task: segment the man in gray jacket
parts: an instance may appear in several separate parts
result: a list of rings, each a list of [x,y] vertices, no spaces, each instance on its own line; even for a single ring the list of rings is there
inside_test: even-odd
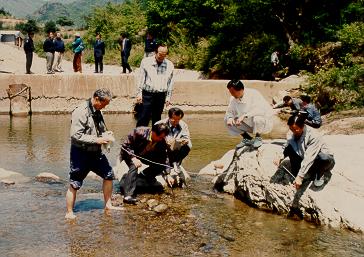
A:
[[[304,180],[310,180],[314,175],[314,185],[318,187],[322,186],[324,183],[324,174],[332,170],[335,164],[334,157],[323,140],[322,136],[315,130],[305,124],[305,117],[294,115],[289,118],[287,123],[292,133],[289,137],[283,153],[285,157],[289,157],[292,175],[296,176],[294,182],[295,187],[299,190]]]
[[[100,110],[104,108],[108,105],[112,98],[111,92],[107,89],[99,89],[94,92],[93,97],[79,105],[72,113],[72,120],[70,132],[71,138],[70,167],[70,185],[66,194],[66,202],[67,212],[65,218],[70,219],[76,218],[73,212],[74,205],[76,198],[77,191],[81,188],[83,181],[91,170],[103,179],[103,189],[105,204],[105,210],[116,209],[120,209],[111,205],[111,201],[114,173],[106,157],[101,150],[101,145],[109,143],[110,139],[102,135],[106,130],[106,126],[102,114]]]
[[[166,138],[166,141],[170,148],[169,155],[170,162],[175,166],[180,166],[184,158],[188,155],[192,147],[192,144],[189,131],[188,126],[182,119],[184,116],[184,112],[180,108],[174,107],[169,109],[168,114],[168,118],[160,120],[155,124],[161,124],[161,123],[165,124],[169,129],[169,133]]]

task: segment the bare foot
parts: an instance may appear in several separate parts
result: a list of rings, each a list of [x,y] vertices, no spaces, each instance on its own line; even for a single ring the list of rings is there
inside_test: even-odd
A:
[[[76,214],[75,216],[73,212],[67,212],[65,216],[65,219],[72,220],[76,218]]]

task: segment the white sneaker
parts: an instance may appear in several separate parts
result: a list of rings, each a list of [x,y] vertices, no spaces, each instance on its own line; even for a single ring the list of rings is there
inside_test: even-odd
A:
[[[324,183],[325,182],[324,177],[324,175],[322,175],[319,179],[317,174],[316,177],[314,181],[314,185],[317,187],[321,187]]]

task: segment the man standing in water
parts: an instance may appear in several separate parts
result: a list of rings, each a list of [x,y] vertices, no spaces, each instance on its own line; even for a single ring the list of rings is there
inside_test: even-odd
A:
[[[91,170],[103,179],[103,189],[105,205],[105,210],[116,209],[120,208],[112,206],[111,202],[114,174],[112,169],[106,157],[101,150],[101,145],[109,143],[110,140],[102,135],[106,130],[106,126],[102,114],[100,110],[104,108],[108,105],[112,98],[111,92],[107,89],[99,89],[94,92],[93,97],[82,103],[73,111],[70,131],[71,139],[70,166],[70,185],[66,194],[66,202],[67,212],[65,218],[70,219],[76,218],[73,212],[77,191],[81,188],[83,181]]]
[[[240,148],[244,146],[252,146],[255,148],[259,148],[262,144],[261,133],[269,133],[273,127],[273,122],[272,118],[273,114],[273,110],[261,94],[256,89],[244,89],[243,83],[239,80],[232,80],[228,83],[227,87],[231,95],[230,102],[224,119],[229,131],[233,135],[241,135],[243,138],[241,142],[235,147]],[[254,140],[248,133],[256,134]]]

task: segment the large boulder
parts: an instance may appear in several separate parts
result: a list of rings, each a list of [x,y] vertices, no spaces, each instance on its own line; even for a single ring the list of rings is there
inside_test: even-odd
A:
[[[325,174],[325,185],[316,188],[310,181],[297,190],[293,187],[292,182],[294,178],[289,172],[290,168],[289,161],[285,160],[280,167],[276,167],[273,162],[282,152],[283,140],[275,140],[268,142],[257,150],[246,148],[230,151],[219,160],[211,163],[201,170],[200,174],[209,174],[214,176],[213,182],[216,189],[232,194],[253,206],[280,214],[297,216],[318,224],[325,224],[335,227],[342,227],[357,231],[364,231],[364,175],[363,171],[364,161],[362,157],[364,146],[364,135],[347,136],[343,135],[326,136],[326,140],[335,157],[336,165],[330,174]]]

